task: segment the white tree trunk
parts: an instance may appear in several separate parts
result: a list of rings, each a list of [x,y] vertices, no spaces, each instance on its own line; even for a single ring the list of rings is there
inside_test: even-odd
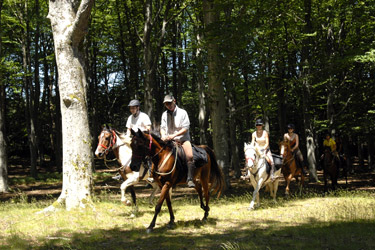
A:
[[[56,203],[46,210],[54,209],[58,204],[65,205],[67,210],[74,208],[85,207],[91,203],[92,189],[92,169],[93,155],[91,149],[92,140],[89,128],[86,97],[87,87],[82,49],[82,42],[87,30],[90,13],[94,0],[70,1],[54,0],[50,0],[48,17],[51,22],[54,40],[56,59],[58,68],[61,111],[62,115],[63,153],[63,181],[62,192]]]

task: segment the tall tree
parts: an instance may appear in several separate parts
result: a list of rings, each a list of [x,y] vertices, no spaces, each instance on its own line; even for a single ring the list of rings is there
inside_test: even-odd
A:
[[[208,71],[208,79],[211,121],[213,132],[213,145],[219,166],[221,166],[226,177],[226,183],[228,188],[230,186],[229,179],[229,163],[228,161],[229,157],[226,125],[227,119],[226,101],[225,100],[223,83],[222,79],[223,75],[221,73],[220,67],[219,50],[217,42],[215,39],[214,26],[218,20],[218,16],[217,9],[216,11],[214,1],[208,0],[203,0],[204,20],[205,28],[206,32],[205,37],[207,40],[207,49]]]
[[[5,130],[5,83],[2,81],[3,77],[3,65],[2,42],[2,18],[3,0],[0,0],[0,193],[8,191],[8,172],[7,174],[8,167],[7,150]]]
[[[83,40],[88,28],[90,15],[94,0],[82,0],[66,1],[50,0],[48,17],[51,22],[54,40],[56,60],[59,76],[58,80],[59,84],[61,111],[62,115],[63,147],[63,181],[62,192],[58,198],[57,203],[65,206],[67,210],[80,207],[85,207],[91,203],[92,191],[92,168],[93,158],[91,148],[91,143],[92,139],[90,133],[87,109],[87,84],[84,59],[83,46]],[[54,210],[56,206],[52,205],[45,210]]]

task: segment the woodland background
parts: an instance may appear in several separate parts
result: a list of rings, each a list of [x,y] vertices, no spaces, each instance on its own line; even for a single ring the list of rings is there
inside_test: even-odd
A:
[[[164,109],[162,101],[165,94],[171,93],[177,98],[177,104],[187,110],[191,123],[190,130],[194,143],[213,146],[227,177],[232,169],[238,178],[243,160],[243,143],[249,141],[255,119],[262,117],[270,134],[271,149],[278,154],[278,144],[286,130],[287,123],[294,123],[301,140],[301,148],[313,173],[319,163],[319,155],[324,133],[328,131],[342,138],[345,152],[349,161],[357,156],[360,166],[374,167],[375,77],[375,1],[331,0],[322,1],[296,0],[177,1],[173,0],[160,1],[142,0],[137,1],[97,0],[92,8],[88,32],[81,46],[85,53],[88,90],[88,108],[93,151],[96,147],[100,126],[105,123],[124,132],[127,118],[130,114],[127,105],[131,99],[140,98],[142,111],[149,114],[156,130]],[[0,165],[2,182],[6,182],[7,166],[21,159],[28,159],[24,167],[30,169],[30,175],[36,177],[39,169],[54,166],[61,170],[62,162],[62,135],[58,77],[51,24],[47,18],[49,1],[29,0],[0,0]]]

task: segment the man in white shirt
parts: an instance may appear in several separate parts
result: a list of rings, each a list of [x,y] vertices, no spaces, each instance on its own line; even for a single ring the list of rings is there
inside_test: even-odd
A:
[[[131,114],[128,118],[126,125],[128,135],[130,135],[130,130],[132,129],[136,131],[139,129],[143,132],[150,132],[151,126],[151,121],[148,115],[147,114],[140,111],[140,101],[135,99],[130,101],[129,106],[128,104]]]
[[[140,111],[140,104],[139,100],[135,99],[131,100],[129,104],[128,104],[131,115],[128,117],[126,125],[127,129],[127,135],[130,136],[131,130],[132,129],[135,131],[141,130],[143,132],[150,132],[151,126],[151,121],[148,115],[147,114]],[[120,180],[122,176],[118,174],[118,175],[111,177],[116,180]],[[149,182],[153,182],[153,178],[148,178]]]
[[[176,101],[174,97],[170,95],[166,95],[163,102],[167,110],[162,114],[161,125],[161,139],[165,141],[174,140],[181,143],[185,153],[186,157],[188,170],[188,174],[187,179],[188,187],[194,188],[195,186],[193,179],[195,166],[194,164],[192,148],[190,140],[189,128],[190,124],[189,117],[186,111],[180,108],[176,105]]]

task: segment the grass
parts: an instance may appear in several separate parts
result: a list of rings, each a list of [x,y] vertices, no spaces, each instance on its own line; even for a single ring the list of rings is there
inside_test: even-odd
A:
[[[169,216],[165,203],[159,215],[154,232],[146,235],[145,229],[151,221],[155,210],[149,206],[147,198],[138,199],[139,213],[137,218],[129,218],[132,209],[119,203],[119,194],[105,191],[95,197],[95,210],[73,211],[61,211],[47,215],[35,213],[53,202],[53,198],[41,201],[30,201],[20,198],[0,203],[0,249],[287,249],[375,249],[375,240],[372,234],[375,230],[375,193],[361,191],[342,191],[323,197],[312,192],[301,197],[293,197],[289,199],[278,198],[278,203],[274,204],[267,194],[261,193],[261,207],[253,211],[247,211],[252,194],[246,193],[236,196],[225,196],[219,199],[212,199],[210,204],[211,212],[208,220],[205,224],[200,220],[204,215],[195,194],[174,198],[173,205],[177,225],[172,229],[167,228]]]

